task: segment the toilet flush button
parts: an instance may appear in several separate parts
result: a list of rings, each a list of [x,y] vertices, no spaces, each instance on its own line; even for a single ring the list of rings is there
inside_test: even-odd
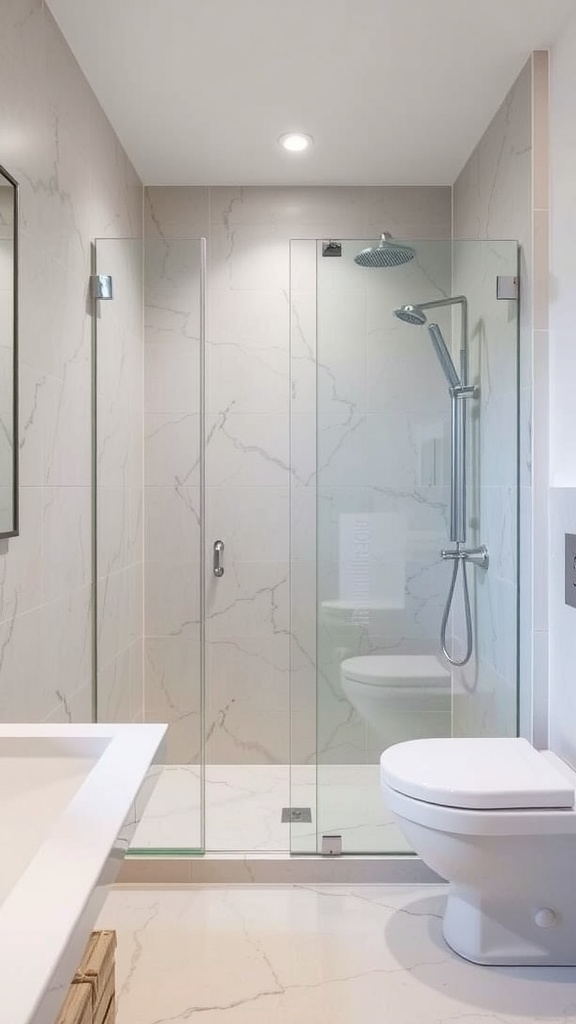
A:
[[[550,928],[556,925],[557,919],[557,915],[555,911],[549,908],[542,908],[535,912],[534,919],[535,923],[538,927],[545,928]]]

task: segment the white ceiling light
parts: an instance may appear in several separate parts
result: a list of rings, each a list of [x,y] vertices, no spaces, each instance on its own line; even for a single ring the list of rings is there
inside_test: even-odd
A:
[[[301,133],[287,133],[280,136],[278,141],[287,151],[294,152],[301,152],[310,147],[313,141],[311,136]]]

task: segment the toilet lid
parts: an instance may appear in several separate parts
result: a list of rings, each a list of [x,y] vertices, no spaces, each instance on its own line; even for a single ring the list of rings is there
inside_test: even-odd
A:
[[[453,807],[479,809],[570,807],[574,806],[574,790],[570,783],[545,757],[522,738],[475,739],[425,739],[400,743],[388,748],[381,756],[381,778],[389,787],[407,796],[431,803]]]
[[[341,674],[350,680],[376,686],[384,686],[389,683],[405,686],[446,686],[450,679],[450,673],[434,655],[368,655],[346,659],[341,664]]]

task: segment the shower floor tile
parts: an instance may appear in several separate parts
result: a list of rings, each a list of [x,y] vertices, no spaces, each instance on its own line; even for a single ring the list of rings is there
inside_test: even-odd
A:
[[[180,1024],[193,1019],[198,1024],[359,1024],[464,1022],[470,1024],[526,1024],[535,1020],[572,1021],[576,1013],[576,968],[486,968],[462,960],[449,950],[441,934],[444,886],[337,885],[333,886],[212,886],[167,887],[163,889],[117,888],[108,898],[97,926],[118,931],[117,985],[118,1024]]]
[[[317,853],[317,834],[328,833],[342,834],[344,853],[407,852],[409,848],[383,805],[380,793],[378,765],[329,765],[318,767],[318,787],[316,783],[316,767],[294,766],[290,782],[290,767],[285,765],[208,765],[206,769],[206,850],[212,852],[287,852]],[[158,776],[156,786],[131,844],[134,849],[197,849],[201,848],[200,772],[197,766],[171,765],[152,769]],[[290,806],[311,807],[313,824],[286,824],[281,821],[282,808]]]

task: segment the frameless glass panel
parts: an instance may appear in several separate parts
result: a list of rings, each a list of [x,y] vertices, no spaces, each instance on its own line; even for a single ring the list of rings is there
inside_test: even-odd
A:
[[[203,849],[203,581],[202,536],[203,402],[203,317],[204,251],[203,240],[160,240],[145,241],[143,281],[141,243],[122,240],[97,240],[96,273],[113,275],[114,300],[97,302],[96,378],[97,382],[97,661],[97,708],[99,721],[169,722],[162,761],[151,769],[143,797],[148,802],[139,818],[131,853],[194,852]],[[142,343],[142,312],[144,307],[144,347]]]
[[[387,745],[407,739],[456,735],[504,735],[516,732],[517,348],[517,303],[496,301],[496,275],[516,275],[516,243],[411,241],[417,256],[399,267],[359,267],[353,256],[373,241],[343,241],[341,256],[324,256],[322,243],[292,243],[292,750],[292,804],[309,788],[316,789],[313,824],[292,826],[292,852],[321,852],[323,835],[341,836],[343,853],[410,852],[381,801],[378,758]],[[461,292],[467,295],[470,382],[479,386],[478,394],[466,398],[468,495],[466,548],[484,544],[495,549],[489,571],[468,564],[474,633],[473,656],[464,668],[453,668],[441,652],[441,622],[454,562],[442,559],[440,550],[450,548],[451,398],[447,376],[461,376],[461,304],[443,304]],[[461,660],[466,647],[460,580],[446,638],[447,651]],[[442,302],[425,315],[396,318],[393,311],[403,306]],[[444,368],[439,359],[441,341],[434,347],[427,325],[435,322],[446,345]],[[311,753],[311,720],[316,732]],[[501,607],[502,627],[495,623]]]
[[[469,574],[472,591],[472,612],[475,640],[474,655],[466,666],[452,670],[453,710],[453,733],[457,736],[515,736],[518,728],[518,479],[519,467],[518,444],[518,301],[497,297],[497,278],[503,290],[518,273],[518,247],[516,241],[455,241],[453,255],[454,290],[468,297],[470,379],[480,390],[470,412],[467,455],[468,477],[468,545],[486,545],[490,560],[488,572],[472,570]],[[460,657],[464,647],[464,621],[461,601],[453,618],[453,640],[456,652]]]

